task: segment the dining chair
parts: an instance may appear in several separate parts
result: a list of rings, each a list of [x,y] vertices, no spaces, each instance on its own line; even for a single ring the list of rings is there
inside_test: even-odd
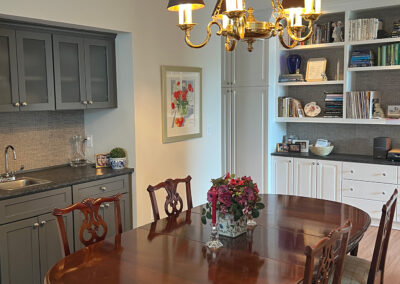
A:
[[[343,284],[373,284],[379,276],[379,282],[382,284],[384,280],[384,273],[386,257],[393,220],[394,219],[397,201],[398,190],[396,189],[388,202],[384,205],[383,205],[381,218],[373,254],[372,261],[370,261],[354,256],[346,255],[344,263],[344,271],[342,281]]]
[[[70,249],[64,222],[63,215],[67,214],[75,210],[79,210],[83,213],[84,217],[79,233],[80,242],[86,246],[87,246],[105,239],[108,229],[107,225],[99,213],[99,209],[102,204],[106,202],[114,202],[115,225],[117,234],[122,234],[122,228],[120,204],[121,193],[114,196],[94,199],[92,198],[88,198],[80,202],[63,209],[59,209],[57,208],[53,210],[53,215],[57,217],[58,226],[61,244],[63,249],[63,256],[70,255]],[[85,231],[90,235],[90,239],[85,239]]]
[[[192,178],[188,176],[183,179],[169,179],[154,186],[149,185],[147,189],[149,193],[153,212],[154,219],[155,221],[160,219],[159,213],[155,191],[156,191],[162,188],[166,189],[167,195],[166,200],[164,204],[164,208],[165,212],[168,216],[174,215],[182,212],[183,206],[183,201],[178,192],[177,191],[177,186],[181,183],[185,183],[186,187],[186,191],[187,207],[189,209],[193,208],[192,202],[191,189],[190,182]]]
[[[345,224],[334,230],[326,237],[322,238],[314,247],[308,246],[305,248],[306,262],[303,284],[326,284],[331,283],[336,284],[340,283],[343,271],[344,263],[344,259],[346,255],[348,242],[352,226],[351,221],[347,220]]]

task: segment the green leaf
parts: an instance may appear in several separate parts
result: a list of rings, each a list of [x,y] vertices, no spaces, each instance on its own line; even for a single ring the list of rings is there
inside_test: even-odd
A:
[[[205,225],[207,224],[206,216],[202,216],[201,218],[201,222]]]
[[[202,208],[202,215],[205,215],[206,213],[206,209],[204,208]]]
[[[264,207],[266,206],[262,203],[256,203],[255,208],[259,210],[266,208]]]
[[[253,209],[252,213],[252,217],[254,218],[258,218],[259,216],[260,215],[258,210],[257,209]]]
[[[206,203],[206,208],[209,209],[210,207],[209,203]]]
[[[212,219],[212,215],[210,211],[209,212],[208,211],[206,215],[207,219]]]

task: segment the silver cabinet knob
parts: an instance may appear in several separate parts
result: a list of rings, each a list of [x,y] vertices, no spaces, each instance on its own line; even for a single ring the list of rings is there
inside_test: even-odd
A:
[[[40,224],[42,226],[43,226],[48,222],[45,221],[41,221]]]
[[[349,172],[352,174],[354,174],[354,171],[352,170]]]
[[[22,102],[21,106],[22,105],[23,106],[27,106],[28,105],[27,102]]]
[[[354,188],[349,188],[351,189],[349,190],[353,192],[354,190]]]
[[[15,108],[16,107],[19,107],[21,105],[19,104],[21,103],[18,102],[14,103]]]
[[[88,101],[82,101],[82,104],[87,105],[88,103]]]
[[[290,161],[289,159],[289,163],[292,163],[291,159]]]
[[[386,195],[386,192],[382,192],[382,195]]]
[[[382,173],[382,174],[385,178],[386,174],[386,173]]]
[[[321,163],[317,163],[318,167],[320,164]]]
[[[91,100],[88,102],[91,106],[93,103],[93,101]]]
[[[103,186],[99,188],[103,191],[106,191],[108,189],[104,186]]]
[[[110,204],[105,204],[105,207],[108,208],[110,207]]]
[[[312,165],[315,165],[315,162],[313,162]]]
[[[38,228],[39,227],[39,223],[34,223],[33,226],[34,228]]]

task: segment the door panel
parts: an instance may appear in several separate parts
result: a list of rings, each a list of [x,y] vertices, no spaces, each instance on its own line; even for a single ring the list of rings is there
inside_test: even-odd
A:
[[[19,91],[22,111],[55,110],[54,93],[53,68],[51,34],[25,31],[16,31],[17,47],[18,67]]]
[[[14,104],[19,103],[18,86],[18,80],[16,54],[16,45],[15,32],[14,30],[0,29],[0,97],[0,112],[8,112],[19,111],[19,107]]]
[[[318,160],[317,163],[317,185],[318,191],[317,197],[323,199],[334,201],[341,202],[342,197],[341,196],[341,184],[342,162],[328,161],[322,161]]]
[[[294,191],[294,195],[298,196],[309,197],[317,197],[316,190],[316,161],[309,159],[294,159],[294,180],[293,185]]]
[[[39,284],[40,282],[39,246],[38,219],[35,218],[28,219],[0,226],[0,252],[1,274],[1,283],[14,284],[28,283]]]
[[[229,52],[225,50],[225,42],[224,38],[221,38],[221,53],[222,51],[221,58],[221,72],[222,70],[221,77],[221,83],[222,87],[232,87],[234,79],[233,76],[233,56],[235,52]]]
[[[272,181],[274,192],[276,194],[293,195],[293,158],[283,157],[275,157],[275,155],[272,159],[272,163],[273,167],[272,172],[272,176],[273,180]]]
[[[223,88],[222,91],[222,119],[221,117],[222,125],[221,129],[222,131],[222,173],[232,172],[232,90],[229,88]]]

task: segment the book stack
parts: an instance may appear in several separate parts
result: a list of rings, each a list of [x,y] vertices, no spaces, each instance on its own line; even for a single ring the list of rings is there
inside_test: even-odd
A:
[[[352,41],[373,40],[378,38],[379,20],[375,18],[372,18],[368,19],[362,19],[350,20],[349,31],[349,40]]]
[[[383,66],[400,65],[400,43],[396,43],[394,44],[386,45],[378,47],[378,63],[377,61],[378,66]]]
[[[303,45],[310,45],[315,44],[330,43],[334,42],[333,32],[334,30],[334,26],[335,26],[339,25],[339,21],[335,22],[329,22],[325,24],[315,24],[313,27],[314,34],[313,35],[309,40],[301,43]],[[343,33],[344,29],[344,25],[340,22],[342,27],[341,28],[342,33]],[[342,36],[344,39],[343,34]]]
[[[400,37],[400,22],[394,22],[393,25],[393,30],[391,35],[393,39],[394,38]]]
[[[329,93],[325,92],[326,97],[325,98],[325,106],[324,117],[328,118],[332,118],[343,117],[343,94],[335,93]]]
[[[375,104],[380,103],[381,99],[381,93],[374,91],[358,91],[354,92],[350,92],[346,93],[346,117],[354,119],[372,119],[375,111]]]
[[[279,82],[304,82],[304,76],[301,74],[284,74],[279,76]]]
[[[350,67],[365,67],[374,66],[374,53],[371,51],[373,50],[354,50],[356,51],[352,51],[352,53],[350,63]]]
[[[304,111],[303,109],[300,101],[294,98],[290,97],[282,97],[278,98],[278,103],[279,117],[304,117]]]

